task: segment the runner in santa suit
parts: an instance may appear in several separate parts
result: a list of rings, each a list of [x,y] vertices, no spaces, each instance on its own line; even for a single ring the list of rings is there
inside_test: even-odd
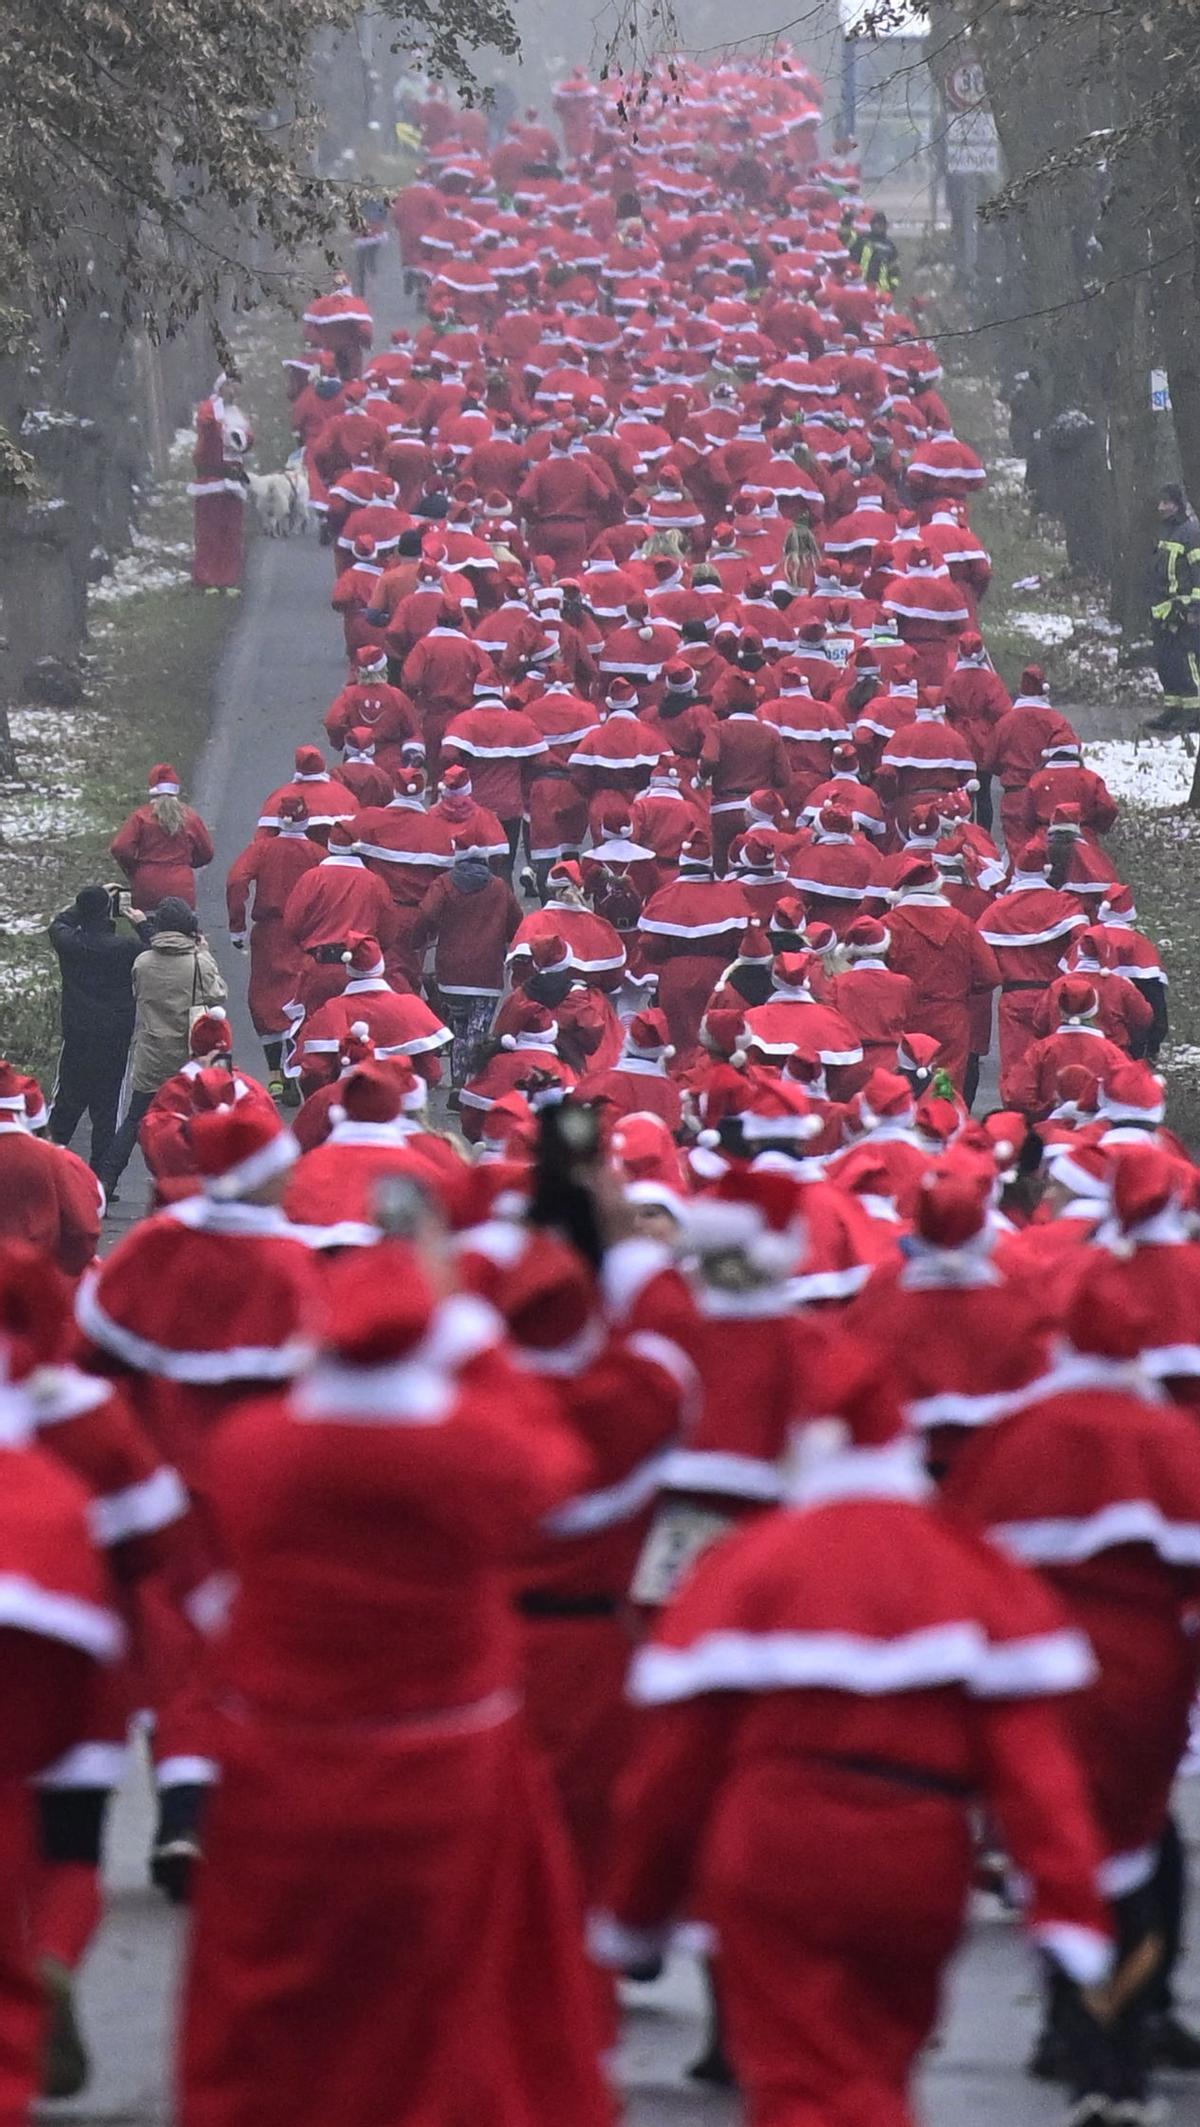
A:
[[[1079,1770],[1063,1739],[1053,1699],[1091,1677],[1087,1643],[1033,1578],[931,1513],[914,1449],[902,1436],[895,1405],[864,1353],[840,1358],[818,1407],[838,1417],[836,1428],[797,1426],[784,1511],[757,1518],[701,1564],[634,1663],[630,1693],[645,1712],[638,1749],[618,1791],[607,1909],[592,1922],[593,1953],[620,1969],[655,1969],[676,1919],[695,1914],[716,1926],[730,2051],[755,2127],[837,2119],[901,2123],[910,2119],[909,2080],[937,2019],[942,1972],[962,1933],[974,1862],[970,1820],[977,1800],[996,1812],[1015,1862],[1031,1885],[1026,1917],[1034,1937],[1080,1985],[1101,1985],[1111,1963],[1107,1916],[1094,1886],[1099,1851]]]
[[[401,673],[403,687],[420,714],[430,776],[440,769],[440,750],[446,726],[458,714],[469,709],[476,699],[500,693],[500,682],[490,656],[464,632],[463,608],[445,600],[439,607],[436,624],[416,642],[405,658]]]
[[[450,1046],[453,1035],[419,995],[394,990],[386,979],[384,954],[376,935],[351,933],[339,956],[344,986],[296,1022],[284,1075],[300,1079],[300,1090],[306,1097],[335,1073],[340,1044],[354,1023],[364,1022],[378,1058],[406,1055],[431,1086],[440,1083],[441,1066],[437,1052]]]
[[[567,157],[572,161],[582,161],[591,154],[594,141],[599,90],[588,79],[582,68],[575,68],[569,76],[555,86],[553,93],[555,112],[562,130]]]
[[[439,1203],[447,1219],[459,1216],[469,1173],[459,1150],[422,1127],[421,1118],[427,1090],[407,1059],[394,1057],[386,1060],[365,1059],[339,1078],[328,1110],[330,1127],[320,1143],[304,1152],[289,1176],[283,1210],[296,1226],[335,1229],[342,1245],[366,1245],[379,1237],[383,1203],[380,1190],[388,1181],[413,1180]]]
[[[948,720],[970,746],[978,762],[981,786],[977,800],[977,816],[981,825],[990,829],[992,822],[991,780],[994,766],[994,735],[997,726],[1012,706],[1012,696],[990,663],[981,636],[971,631],[960,636],[955,664],[945,682],[945,701]]]
[[[1035,1038],[1034,1015],[1042,994],[1053,980],[1074,935],[1087,927],[1087,919],[1073,895],[1049,886],[1047,879],[1048,850],[1044,838],[1036,837],[1027,842],[1006,890],[977,921],[976,932],[1000,966],[1001,992],[998,1014],[1001,1101],[1015,1106],[1012,1090],[1025,1053]]]
[[[610,1123],[633,1113],[651,1113],[659,1117],[673,1134],[680,1128],[682,1111],[680,1089],[666,1069],[673,1056],[664,1012],[647,1009],[629,1021],[621,1054],[609,1068],[593,1071],[581,1080],[578,1090],[580,1099],[601,1104]]]
[[[559,1027],[549,1009],[533,1001],[522,1001],[507,1016],[508,1031],[500,1036],[495,1051],[459,1095],[462,1130],[468,1144],[479,1144],[486,1116],[496,1104],[534,1078],[545,1086],[569,1092],[576,1084],[576,1073],[559,1052]]]
[[[772,963],[772,988],[765,1003],[747,1011],[744,1045],[754,1059],[779,1067],[798,1047],[816,1055],[829,1077],[833,1098],[844,1098],[846,1079],[843,1074],[855,1074],[863,1059],[863,1048],[851,1024],[831,1004],[821,1001],[813,988],[823,972],[818,955],[809,952],[777,954]]]
[[[188,488],[194,503],[194,547],[192,581],[206,591],[240,592],[243,577],[247,478],[243,461],[253,441],[252,431],[236,406],[227,405],[222,395],[227,379],[223,372],[214,384],[212,396],[201,402],[196,415],[197,438],[193,456],[195,478]]]
[[[942,689],[952,668],[957,639],[972,619],[961,591],[945,570],[938,571],[927,548],[920,544],[912,549],[905,574],[892,579],[885,588],[882,610],[896,619],[901,637],[916,657],[918,682],[923,688]]]
[[[368,933],[378,938],[395,973],[402,974],[404,941],[401,924],[386,885],[364,864],[354,830],[339,821],[330,829],[328,849],[318,866],[304,870],[289,891],[283,913],[283,931],[301,957],[301,980],[295,1000],[310,1011],[340,983],[341,954],[348,941]]]
[[[367,303],[354,294],[349,282],[343,276],[329,293],[314,298],[303,315],[307,343],[332,355],[339,375],[344,379],[358,379],[362,374],[365,357],[373,339],[373,320]]]
[[[753,914],[745,889],[735,880],[714,878],[711,843],[704,829],[696,829],[681,849],[678,878],[655,891],[643,908],[638,924],[645,961],[658,972],[658,995],[680,1068],[690,1059],[708,1000],[729,961],[731,948],[742,935]]]
[[[301,878],[321,864],[325,853],[307,834],[307,808],[302,797],[284,797],[279,806],[281,825],[276,836],[260,831],[231,866],[225,887],[231,943],[241,952],[249,941],[250,971],[247,1001],[254,1028],[261,1039],[274,1097],[282,1097],[281,1055],[288,1024],[284,1007],[296,997],[303,970],[303,951],[284,926],[284,912],[291,890]]]
[[[279,830],[283,820],[283,800],[298,796],[304,803],[307,814],[307,833],[324,845],[332,824],[353,821],[359,809],[352,792],[330,774],[320,747],[304,745],[295,749],[293,778],[271,793],[264,801],[257,822],[259,830]]]
[[[465,1294],[439,1298],[415,1249],[392,1242],[332,1266],[332,1334],[317,1365],[291,1395],[250,1404],[225,1431],[213,1463],[218,1509],[240,1585],[219,1660],[222,1778],[197,1916],[183,2026],[182,2127],[236,2127],[250,2116],[328,2127],[330,2116],[445,2121],[479,2116],[504,2127],[545,2119],[608,2127],[613,2111],[596,2064],[598,2039],[563,1840],[542,1770],[519,1719],[519,1686],[505,1572],[548,1513],[586,1487],[585,1458],[528,1376],[514,1377],[493,1311]],[[256,2042],[240,2044],[250,2015]],[[297,1882],[311,1891],[296,1911]]]
[[[545,742],[546,752],[535,760],[528,790],[527,849],[540,890],[544,887],[546,874],[552,862],[578,856],[587,835],[587,806],[568,768],[571,754],[599,724],[596,708],[570,683],[565,664],[556,659],[545,670],[546,689],[524,704],[524,713]]]
[[[1002,974],[983,932],[954,907],[942,889],[936,865],[924,855],[908,859],[892,882],[896,900],[888,916],[889,966],[912,979],[915,996],[913,1031],[936,1036],[940,1044],[938,1067],[945,1070],[958,1090],[965,1088],[973,1046],[972,1000],[997,988]]]
[[[1112,951],[1106,931],[1097,924],[1077,934],[1066,957],[1070,973],[1087,981],[1096,991],[1100,1000],[1099,1025],[1106,1038],[1131,1056],[1143,1055],[1154,1023],[1153,1007],[1139,986],[1124,975],[1116,973],[1110,965]],[[1057,998],[1062,978],[1048,989],[1035,1014],[1035,1029],[1039,1037],[1055,1031],[1058,1023]]]
[[[715,870],[721,875],[726,869],[730,845],[747,824],[747,804],[751,791],[769,789],[784,795],[791,783],[791,764],[783,736],[774,724],[758,714],[758,693],[748,673],[732,672],[729,683],[714,700],[717,720],[702,749],[702,768],[710,775],[712,788],[711,812]]]
[[[188,1637],[192,1630],[178,1612],[197,1593],[199,1553],[189,1524],[187,1495],[180,1480],[155,1454],[119,1390],[70,1364],[74,1335],[71,1287],[41,1252],[14,1242],[0,1246],[0,1346],[6,1378],[6,1423],[9,1430],[23,1426],[53,1460],[73,1475],[90,1496],[89,1516],[95,1538],[106,1557],[114,1606],[137,1627],[142,1642],[161,1611]],[[72,2000],[74,1977],[102,1919],[101,1846],[108,1801],[128,1769],[127,1727],[145,1672],[132,1676],[129,1663],[114,1663],[93,1674],[90,1702],[73,1745],[38,1776],[40,1868],[29,1915],[49,2017],[43,2064],[43,2096],[73,2097],[87,2082],[91,2066]]]
[[[1154,1878],[1175,1776],[1185,1750],[1197,1678],[1197,1653],[1191,1618],[1200,1568],[1200,1443],[1191,1414],[1172,1410],[1137,1358],[1146,1341],[1157,1334],[1153,1309],[1131,1291],[1117,1262],[1103,1249],[1086,1249],[1086,1265],[1068,1311],[1060,1356],[1016,1411],[979,1431],[957,1462],[944,1494],[949,1514],[988,1534],[1010,1557],[1036,1570],[1087,1636],[1099,1665],[1091,1687],[1068,1703],[1069,1732],[1084,1767],[1106,1854],[1100,1882],[1112,1901],[1119,1962],[1127,1982],[1120,2016],[1101,2023],[1062,1977],[1050,1991],[1048,2028],[1038,2050],[1056,2055],[1073,2099],[1140,2116],[1148,2098],[1149,2015],[1163,1940],[1179,1916],[1164,1909]]]
[[[567,430],[557,429],[552,434],[549,454],[530,469],[517,493],[516,502],[526,524],[531,551],[550,556],[560,577],[581,571],[588,548],[603,527],[612,499],[612,492],[591,465],[571,454],[571,440]]]
[[[1078,1064],[1103,1082],[1126,1061],[1124,1051],[1106,1038],[1099,1023],[1100,1001],[1098,990],[1082,976],[1063,977],[1055,984],[1057,1024],[1054,1031],[1032,1041],[1012,1079],[1015,1106],[1035,1121],[1047,1118],[1055,1105],[1061,1071]]]
[[[273,1111],[231,1100],[193,1118],[192,1151],[201,1191],[135,1226],[80,1286],[75,1303],[87,1367],[122,1383],[141,1424],[163,1459],[179,1471],[195,1506],[209,1573],[221,1574],[226,1562],[213,1517],[210,1462],[213,1440],[227,1412],[259,1386],[287,1380],[308,1362],[321,1297],[311,1252],[278,1210],[284,1178],[298,1148]],[[164,1681],[156,1707],[155,1754],[160,1812],[152,1863],[154,1879],[175,1901],[186,1897],[199,1847],[198,1826],[203,1797],[216,1778],[204,1694],[195,1663],[180,1660]]]
[[[588,905],[580,866],[569,859],[551,865],[547,877],[548,897],[541,908],[524,916],[508,954],[511,963],[544,938],[561,939],[569,951],[571,966],[577,976],[591,986],[610,993],[618,989],[626,970],[626,951],[614,927]]]
[[[21,1240],[39,1249],[70,1277],[78,1277],[95,1256],[100,1234],[104,1198],[93,1171],[73,1152],[33,1135],[29,1123],[28,1097],[29,1081],[8,1062],[0,1060],[0,1240]]]
[[[971,747],[949,722],[944,707],[929,697],[919,702],[912,722],[899,727],[882,745],[875,781],[893,811],[894,824],[899,832],[906,832],[913,806],[927,798],[978,783],[978,764]]]
[[[1016,851],[1028,837],[1026,795],[1029,785],[1042,769],[1049,752],[1054,747],[1079,742],[1070,723],[1049,701],[1044,674],[1039,666],[1029,666],[1023,671],[1019,689],[1010,709],[992,728],[991,769],[1002,785],[1001,824],[1006,846]]]
[[[1102,837],[1116,824],[1120,807],[1102,778],[1083,764],[1080,745],[1064,741],[1054,743],[1046,750],[1042,767],[1033,776],[1026,792],[1025,827],[1029,834],[1047,830],[1056,812],[1065,805],[1078,806],[1080,826],[1090,841]]]
[[[890,935],[885,925],[872,917],[860,916],[842,934],[841,951],[849,965],[829,982],[829,1002],[855,1032],[863,1049],[863,1062],[859,1069],[864,1076],[877,1068],[895,1070],[898,1043],[912,1023],[917,998],[911,978],[889,966]]]
[[[198,812],[180,802],[180,773],[166,762],[154,765],[148,776],[149,802],[130,814],[110,842],[110,852],[130,882],[130,894],[133,907],[149,912],[168,896],[178,896],[194,908],[196,904],[195,871],[213,861],[212,837]]]
[[[559,1028],[558,1053],[576,1074],[606,1070],[616,1061],[624,1045],[624,1028],[610,997],[602,990],[577,977],[570,948],[562,937],[552,931],[522,946],[518,955],[510,956],[511,989],[497,1012],[492,1029],[494,1040],[516,1030],[526,1004],[533,1003],[549,1008]]]
[[[323,721],[331,744],[340,751],[351,729],[364,727],[372,731],[377,765],[393,776],[404,764],[404,747],[421,736],[415,708],[403,690],[387,683],[387,654],[373,646],[365,646],[355,653],[351,680],[336,696]]]
[[[26,2127],[39,2091],[45,2039],[45,2001],[41,1975],[33,1962],[41,1944],[29,1921],[39,1888],[37,1807],[32,1782],[87,1736],[98,1666],[111,1664],[122,1649],[123,1635],[104,1561],[89,1525],[87,1490],[71,1472],[35,1444],[30,1400],[11,1385],[6,1390],[6,1420],[0,1445],[0,1736],[0,2120],[4,2127]],[[0,1370],[9,1384],[26,1373],[30,1358],[30,1338],[18,1328],[0,1337]]]

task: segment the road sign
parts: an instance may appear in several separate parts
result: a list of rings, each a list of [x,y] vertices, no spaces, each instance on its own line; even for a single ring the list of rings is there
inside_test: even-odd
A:
[[[953,112],[975,112],[987,106],[987,94],[982,67],[976,62],[965,62],[952,67],[944,78],[944,91],[947,103]]]
[[[994,120],[988,109],[975,109],[953,112],[948,116],[944,138],[946,169],[952,175],[995,175],[1000,169],[1000,151]]]

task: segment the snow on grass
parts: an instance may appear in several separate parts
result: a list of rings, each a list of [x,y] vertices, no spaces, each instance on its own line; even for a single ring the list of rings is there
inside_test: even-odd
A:
[[[118,559],[110,573],[89,588],[89,601],[96,605],[112,605],[144,594],[176,589],[190,581],[189,571],[174,567],[155,558],[160,550],[156,548],[152,552],[136,551]]]
[[[1055,646],[1070,641],[1075,631],[1076,619],[1074,615],[1024,609],[1017,609],[1008,614],[1007,621],[1010,628],[1045,646]]]
[[[1026,460],[1018,457],[1000,457],[992,460],[989,470],[989,481],[994,495],[1008,497],[1024,494],[1026,479]]]
[[[1141,740],[1115,740],[1086,745],[1086,764],[1101,775],[1114,796],[1133,808],[1158,812],[1184,804],[1191,789],[1195,760],[1179,736]]]

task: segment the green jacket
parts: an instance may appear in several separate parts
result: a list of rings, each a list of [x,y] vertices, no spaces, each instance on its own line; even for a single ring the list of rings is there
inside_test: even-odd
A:
[[[1187,513],[1177,519],[1162,524],[1152,563],[1151,580],[1151,617],[1157,623],[1168,626],[1194,622],[1200,625],[1200,524],[1193,515]]]

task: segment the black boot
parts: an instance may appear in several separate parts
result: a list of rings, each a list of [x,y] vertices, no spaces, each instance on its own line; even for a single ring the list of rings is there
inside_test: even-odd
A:
[[[201,1856],[200,1821],[207,1790],[204,1785],[178,1784],[160,1789],[158,1826],[150,1861],[151,1880],[174,1905],[189,1904],[194,1870]]]

